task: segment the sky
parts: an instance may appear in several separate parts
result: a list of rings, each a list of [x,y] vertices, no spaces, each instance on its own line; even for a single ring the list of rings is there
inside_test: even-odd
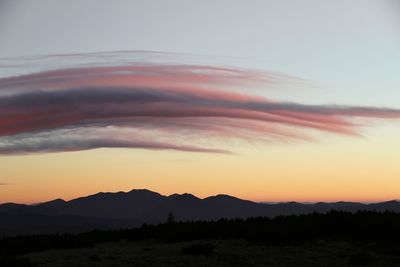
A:
[[[60,197],[69,199],[102,191],[126,191],[136,188],[146,188],[165,194],[189,192],[201,197],[222,193],[256,201],[380,201],[400,198],[400,160],[398,156],[400,127],[400,6],[397,0],[316,1],[311,0],[291,1],[90,1],[39,1],[1,0],[0,5],[0,172],[0,202],[34,203]]]

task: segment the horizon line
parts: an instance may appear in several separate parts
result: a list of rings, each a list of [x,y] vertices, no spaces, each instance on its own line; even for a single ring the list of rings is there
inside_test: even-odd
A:
[[[213,197],[222,196],[227,196],[239,199],[245,201],[250,201],[255,203],[271,205],[278,204],[282,204],[295,203],[307,205],[312,205],[320,203],[328,204],[343,203],[353,203],[369,205],[370,204],[376,204],[395,201],[400,203],[400,198],[381,200],[367,200],[363,201],[357,200],[343,200],[345,199],[337,200],[307,200],[303,201],[295,200],[260,200],[254,200],[238,197],[237,196],[224,193],[220,193],[203,197],[199,197],[194,194],[186,192],[182,193],[165,194],[145,188],[134,188],[127,191],[118,190],[120,191],[102,191],[72,198],[67,200],[60,197],[48,200],[38,202],[26,203],[19,203],[10,201],[6,202],[0,203],[0,205],[11,204],[26,205],[31,206],[38,205],[56,200],[60,200],[65,202],[69,202],[80,198],[84,198],[92,196],[99,194],[113,194],[122,193],[127,194],[133,191],[147,191],[161,195],[163,197],[170,197],[174,195],[190,195],[202,200]]]

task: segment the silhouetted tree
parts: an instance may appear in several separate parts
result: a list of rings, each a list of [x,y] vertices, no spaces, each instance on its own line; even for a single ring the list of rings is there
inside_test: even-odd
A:
[[[175,223],[176,222],[175,215],[171,212],[170,211],[167,217],[166,223],[169,224]]]
[[[52,249],[59,249],[89,247],[95,244],[123,240],[156,240],[177,242],[184,241],[201,240],[206,243],[210,240],[221,239],[241,239],[268,244],[299,244],[313,240],[337,240],[349,242],[363,242],[381,244],[385,244],[385,253],[392,255],[400,255],[400,249],[397,243],[400,238],[400,232],[398,228],[400,224],[400,213],[386,212],[361,211],[355,213],[339,211],[332,211],[324,214],[315,213],[304,215],[280,216],[274,218],[258,217],[243,219],[221,219],[217,221],[176,221],[174,213],[170,212],[165,223],[157,225],[149,225],[145,224],[140,228],[100,231],[100,230],[77,234],[64,234],[0,237],[0,266],[12,266],[17,259],[15,256]],[[349,263],[356,264],[368,262],[374,259],[362,251],[349,255]],[[212,251],[208,246],[195,246],[182,251],[190,254],[192,250],[199,251],[204,254],[207,250]],[[32,263],[20,262],[18,264],[30,264]],[[96,256],[90,260],[95,261]]]

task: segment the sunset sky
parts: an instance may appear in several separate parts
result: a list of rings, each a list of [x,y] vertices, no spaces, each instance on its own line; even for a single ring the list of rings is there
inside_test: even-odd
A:
[[[400,6],[397,0],[273,1],[224,1],[96,1],[26,1],[4,0],[0,5],[0,202],[36,203],[57,198],[69,199],[98,192],[128,191],[134,188],[146,188],[166,195],[188,192],[200,197],[222,193],[256,201],[358,201],[373,202],[400,198]]]

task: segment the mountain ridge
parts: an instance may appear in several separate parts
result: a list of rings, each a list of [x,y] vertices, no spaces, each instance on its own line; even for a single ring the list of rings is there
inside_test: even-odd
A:
[[[77,198],[67,201],[58,198],[48,201],[32,205],[9,203],[0,204],[0,234],[31,233],[37,233],[57,231],[65,232],[93,229],[109,229],[135,227],[145,224],[157,224],[165,221],[169,214],[173,213],[177,221],[211,220],[256,217],[274,217],[282,215],[291,215],[306,214],[315,212],[324,213],[334,210],[348,211],[353,212],[364,210],[400,212],[400,202],[396,200],[374,203],[346,202],[342,201],[334,202],[301,203],[297,202],[260,203],[242,199],[233,196],[222,194],[201,198],[189,193],[165,195],[145,189],[134,189],[127,192],[102,192]],[[29,225],[29,220],[33,220],[34,224]]]

